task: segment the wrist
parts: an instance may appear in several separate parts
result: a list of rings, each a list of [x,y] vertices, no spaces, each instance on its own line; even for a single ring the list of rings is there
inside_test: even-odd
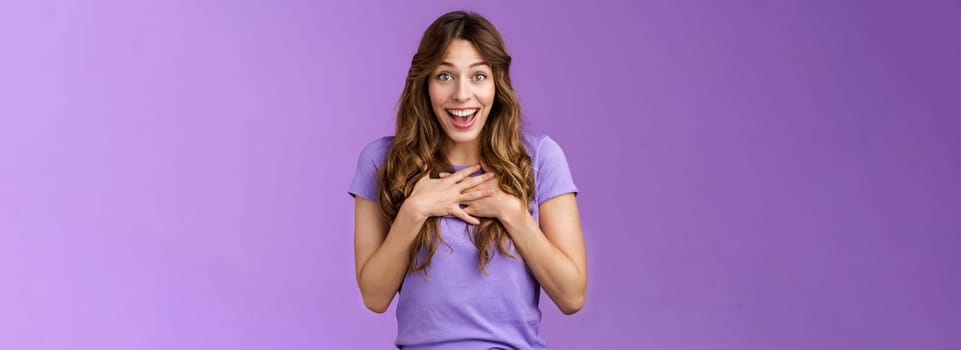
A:
[[[513,226],[515,227],[523,223],[526,217],[530,215],[526,206],[522,205],[520,199],[514,198],[513,205],[511,205],[502,213],[498,216],[498,220],[502,222],[506,226]]]
[[[398,212],[398,217],[403,216],[412,219],[416,221],[425,221],[428,217],[428,215],[422,211],[420,207],[415,200],[411,200],[411,198],[409,198],[403,202]]]

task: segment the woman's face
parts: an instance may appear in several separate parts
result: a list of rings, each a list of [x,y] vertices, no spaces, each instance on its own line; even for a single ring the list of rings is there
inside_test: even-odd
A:
[[[428,91],[434,113],[448,138],[455,143],[474,142],[484,126],[494,100],[495,88],[492,71],[471,42],[460,39],[454,39],[445,52],[443,62],[434,70],[429,78]]]

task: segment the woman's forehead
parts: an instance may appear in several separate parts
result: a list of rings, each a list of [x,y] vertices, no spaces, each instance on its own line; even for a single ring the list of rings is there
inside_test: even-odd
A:
[[[474,44],[469,41],[461,39],[454,39],[445,50],[442,61],[456,66],[461,65],[470,66],[480,62],[484,62],[484,58],[477,49]]]

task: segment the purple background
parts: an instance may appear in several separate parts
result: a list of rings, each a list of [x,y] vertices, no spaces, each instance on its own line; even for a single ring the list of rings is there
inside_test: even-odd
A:
[[[346,193],[362,145],[393,130],[394,107],[420,34],[433,19],[448,10],[468,8],[488,16],[503,34],[515,61],[513,76],[530,129],[553,136],[565,149],[577,184],[589,257],[590,280],[586,307],[566,318],[545,298],[543,331],[553,349],[961,349],[961,237],[961,115],[961,5],[956,1],[771,1],[529,2],[393,1],[380,4],[294,0],[226,1],[16,1],[0,4],[0,349],[296,349],[389,348],[395,335],[394,309],[380,316],[364,309],[354,279],[351,199]]]

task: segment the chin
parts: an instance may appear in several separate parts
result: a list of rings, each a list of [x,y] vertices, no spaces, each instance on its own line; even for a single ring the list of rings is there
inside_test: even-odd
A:
[[[453,132],[455,133],[448,132],[447,135],[450,140],[456,143],[469,143],[475,141],[479,137],[480,133],[479,131],[464,132],[458,131]]]

